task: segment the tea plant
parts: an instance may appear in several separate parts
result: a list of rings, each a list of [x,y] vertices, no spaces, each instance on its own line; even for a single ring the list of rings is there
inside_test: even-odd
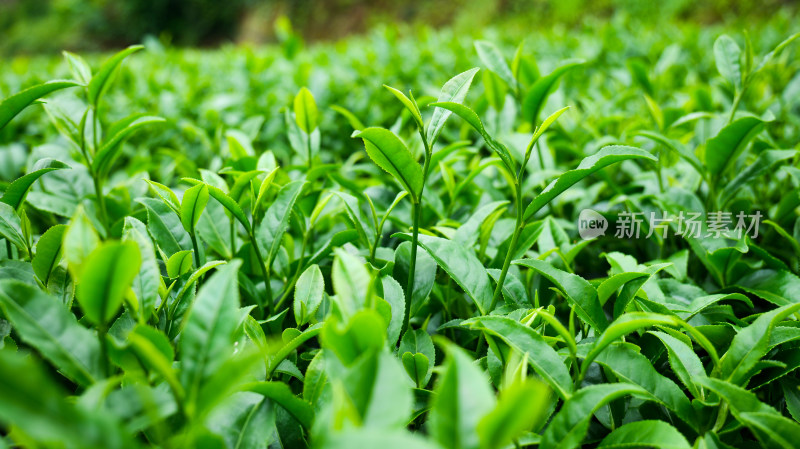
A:
[[[635,36],[620,26],[583,32],[580,37],[602,37],[597,46],[543,39],[551,53],[527,40],[507,59],[502,41],[456,39],[443,30],[418,40],[387,35],[353,39],[340,53],[278,49],[260,55],[246,48],[201,53],[134,46],[96,63],[65,51],[63,62],[29,62],[68,80],[43,81],[36,76],[0,75],[0,89],[16,91],[0,103],[1,185],[0,340],[0,447],[177,447],[252,448],[282,447],[495,448],[657,447],[662,448],[795,447],[800,431],[800,381],[797,377],[800,305],[800,184],[797,144],[800,133],[796,33],[783,41],[773,33],[730,35],[682,29],[683,35]]]

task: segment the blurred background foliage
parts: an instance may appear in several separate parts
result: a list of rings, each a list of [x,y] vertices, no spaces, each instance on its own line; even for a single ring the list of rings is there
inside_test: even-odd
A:
[[[500,23],[511,32],[524,33],[536,28],[579,27],[586,21],[622,15],[636,21],[662,23],[677,20],[702,24],[719,23],[746,28],[750,22],[780,14],[796,15],[799,2],[788,0],[671,0],[651,1],[629,0],[455,0],[451,1],[409,0],[398,2],[390,0],[27,0],[0,0],[0,55],[56,53],[63,49],[78,51],[100,51],[140,42],[148,36],[156,37],[164,43],[180,46],[213,47],[227,43],[264,44],[294,38],[312,42],[330,40],[365,32],[383,23],[439,27],[448,26],[459,32],[471,34],[487,26]]]

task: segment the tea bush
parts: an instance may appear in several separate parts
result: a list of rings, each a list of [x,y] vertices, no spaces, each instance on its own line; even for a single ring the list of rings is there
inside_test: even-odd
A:
[[[0,447],[164,447],[255,448],[278,447],[492,448],[657,447],[664,448],[793,447],[800,434],[799,346],[800,256],[798,141],[800,134],[800,78],[797,43],[786,21],[777,19],[748,33],[684,25],[644,33],[621,20],[563,36],[551,30],[510,46],[512,35],[489,32],[479,41],[444,30],[402,36],[392,29],[300,51],[289,41],[277,49],[229,48],[206,52],[165,48],[154,41],[109,55],[13,59],[0,75],[0,176],[3,180],[0,205],[0,427]]]

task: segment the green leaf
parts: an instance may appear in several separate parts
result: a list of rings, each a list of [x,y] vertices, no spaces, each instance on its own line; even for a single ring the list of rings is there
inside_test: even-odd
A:
[[[433,400],[428,419],[428,429],[433,439],[444,447],[455,449],[470,449],[480,447],[478,425],[485,414],[494,407],[496,401],[485,375],[473,362],[472,358],[454,344],[442,340],[447,354],[443,369],[435,389],[436,395]]]
[[[279,382],[256,382],[247,384],[242,387],[242,391],[248,391],[260,394],[270,399],[282,407],[294,417],[305,429],[310,430],[314,420],[314,411],[309,403],[295,396],[286,384]]]
[[[371,309],[363,309],[352,315],[344,327],[333,315],[326,320],[321,333],[321,344],[326,350],[330,349],[346,365],[352,365],[360,357],[379,351],[383,348],[386,334],[386,324],[378,313]]]
[[[167,336],[163,333],[151,327],[139,324],[127,335],[127,342],[129,346],[141,363],[148,369],[157,373],[165,380],[176,395],[182,399],[184,393],[183,389],[172,366],[175,357],[173,349]]]
[[[532,259],[520,259],[511,263],[532,268],[556,285],[573,307],[577,315],[600,333],[608,327],[608,322],[600,304],[596,290],[589,282],[579,276],[557,269],[548,263],[540,260]]]
[[[387,331],[387,338],[390,345],[396,344],[399,338],[405,314],[405,308],[406,298],[403,289],[395,278],[389,275],[385,275],[380,278],[380,285],[383,291],[383,299],[391,308],[391,317],[388,324]],[[381,300],[378,298],[378,308],[382,305]],[[421,251],[417,254],[425,253]]]
[[[63,246],[63,253],[67,261],[71,275],[75,278],[80,278],[86,260],[89,255],[100,243],[100,239],[96,231],[84,210],[82,206],[78,206],[64,235]],[[0,211],[4,208],[0,204]]]
[[[582,362],[581,371],[585,373],[592,361],[610,344],[620,338],[630,333],[646,327],[661,325],[673,326],[679,323],[678,319],[671,316],[645,312],[629,312],[614,320],[595,340],[589,352]]]
[[[427,251],[417,251],[414,284],[411,299],[411,307],[410,312],[412,318],[429,296],[434,286],[437,272],[437,262],[429,255]],[[400,285],[407,284],[411,254],[411,241],[403,241],[395,250],[393,276]]]
[[[541,125],[537,127],[529,143],[525,153],[525,159],[528,159],[533,148],[535,144],[541,136],[570,106],[567,106],[563,108],[558,110],[549,116],[543,121]]]
[[[139,302],[141,318],[146,322],[156,308],[156,302],[160,300],[159,291],[160,281],[160,272],[153,245],[147,233],[147,229],[143,223],[132,217],[125,217],[123,228],[123,240],[135,242],[138,246],[142,262],[138,273],[134,279],[132,287]]]
[[[251,233],[251,225],[244,212],[237,202],[226,193],[218,188],[206,183],[208,187],[209,195],[221,204],[241,223],[249,234]],[[188,180],[186,181],[198,183],[201,181]]]
[[[340,106],[336,105],[330,105],[331,109],[345,117],[350,125],[354,130],[361,130],[365,128],[365,126],[353,113],[346,109]]]
[[[543,449],[570,449],[578,447],[586,435],[593,414],[607,403],[624,396],[633,394],[638,395],[646,394],[645,390],[640,387],[624,383],[612,383],[588,386],[580,390],[564,403],[559,411],[552,419],[545,430],[539,447]]]
[[[533,379],[529,378],[521,382],[514,383],[501,391],[496,408],[482,418],[478,425],[478,430],[481,448],[488,449],[505,447],[524,433],[539,426],[547,416],[551,405],[550,390],[546,385]]]
[[[496,45],[488,41],[476,41],[474,45],[479,57],[489,70],[498,75],[512,90],[516,91],[517,87],[516,80],[507,62]]]
[[[524,97],[522,107],[522,114],[525,120],[529,123],[534,124],[538,121],[538,117],[546,102],[547,98],[554,89],[557,83],[566,72],[583,64],[585,62],[578,60],[574,60],[566,62],[547,75],[540,78],[533,84]]]
[[[134,279],[138,274],[141,263],[141,257],[137,244],[130,241],[121,242],[106,242],[97,248],[88,256],[78,282],[76,296],[86,318],[94,324],[102,328],[107,325],[117,313],[124,297],[130,288]]]
[[[464,100],[475,75],[479,70],[479,68],[473,68],[455,76],[445,83],[436,103],[450,103],[461,104]],[[451,112],[437,107],[435,108],[428,126],[426,136],[429,147],[433,148]],[[436,107],[436,104],[431,105]]]
[[[681,340],[661,331],[650,331],[649,333],[660,339],[666,348],[668,353],[668,360],[673,372],[676,376],[692,395],[695,399],[703,399],[704,397],[701,389],[695,384],[694,379],[703,376],[707,374],[701,360],[691,347]]]
[[[168,206],[164,202],[150,198],[141,198],[137,200],[147,208],[147,230],[163,253],[165,258],[168,259],[178,252],[192,249],[191,239],[188,233],[184,230],[178,215]]]
[[[686,148],[681,142],[668,138],[662,134],[655,132],[644,130],[635,132],[636,135],[644,137],[657,143],[672,151],[689,163],[700,174],[704,174],[705,172],[703,165],[694,152]]]
[[[75,81],[55,80],[31,87],[9,97],[0,102],[0,131],[18,114],[26,107],[38,99],[54,91],[79,85]]]
[[[317,127],[318,121],[318,110],[313,96],[307,88],[302,87],[294,99],[294,103],[293,103],[296,122],[299,128],[307,134],[311,134]]]
[[[16,210],[21,206],[28,191],[35,181],[39,179],[42,175],[55,170],[72,168],[69,165],[51,158],[45,158],[36,162],[32,168],[31,172],[17,179],[7,187],[0,201],[9,205]]]
[[[742,88],[742,74],[740,62],[741,58],[741,50],[734,40],[728,36],[723,34],[716,39],[713,48],[716,66],[720,74],[728,81],[733,84],[737,92]]]
[[[407,97],[404,93],[390,86],[384,84],[384,87],[388,89],[405,107],[411,114],[419,130],[424,130],[424,123],[418,106],[415,101],[413,101]]]
[[[766,355],[769,349],[769,342],[771,333],[776,323],[781,321],[799,310],[800,304],[793,304],[778,308],[762,314],[751,324],[739,331],[733,339],[729,348],[720,360],[721,364],[721,377],[734,384],[745,384],[750,372],[760,359]]]
[[[137,118],[120,129],[102,144],[92,160],[92,168],[95,173],[103,174],[107,173],[113,163],[119,155],[121,147],[120,143],[141,128],[147,125],[165,122],[166,120],[162,118],[153,116],[145,116]]]
[[[762,298],[778,306],[784,306],[797,303],[798,301],[796,293],[800,287],[800,278],[791,272],[783,270],[766,269],[762,269],[751,272],[737,281],[737,286],[747,292]]]
[[[192,254],[192,250],[182,250],[170,256],[165,265],[166,265],[167,276],[172,279],[177,278],[191,270],[193,262]]]
[[[96,107],[99,103],[102,96],[109,86],[118,68],[125,58],[131,54],[144,48],[142,45],[133,45],[117,53],[110,58],[102,65],[98,71],[92,78],[88,86],[88,102]]]
[[[779,162],[792,158],[798,153],[794,150],[765,150],[759,154],[755,161],[737,174],[735,178],[725,186],[720,195],[719,205],[726,205],[743,186],[769,171]]]
[[[403,363],[406,369],[419,388],[424,388],[428,383],[431,377],[436,357],[436,354],[433,342],[429,334],[423,329],[408,329],[403,336],[400,342],[397,352],[403,359]],[[422,371],[416,371],[417,376],[415,377],[406,365],[406,353],[412,354],[415,359],[417,369]],[[419,362],[417,354],[425,357],[425,362],[423,367]]]
[[[751,72],[751,76],[758,73],[777,56],[790,44],[796,39],[800,38],[800,33],[796,33],[786,39],[776,46],[773,50],[766,54],[756,68]]]
[[[324,292],[324,281],[322,273],[318,265],[314,264],[305,269],[297,281],[294,293],[294,316],[299,327],[308,322],[310,318],[314,316],[322,301]]]
[[[185,230],[190,234],[194,234],[196,226],[208,202],[209,198],[208,187],[204,184],[198,184],[186,190],[182,199],[180,216],[181,222]]]
[[[616,429],[603,439],[598,448],[612,448],[645,446],[660,449],[689,449],[692,447],[683,435],[676,429],[666,422],[654,420],[646,420],[626,424]]]
[[[55,225],[47,230],[40,238],[35,249],[35,254],[32,260],[32,267],[38,278],[42,281],[43,285],[47,286],[52,271],[60,262],[62,255],[62,247],[63,237],[67,227],[66,225]]]
[[[96,448],[118,449],[139,447],[133,443],[134,439],[119,423],[117,418],[105,409],[93,409],[79,405],[71,398],[67,399],[67,392],[45,372],[33,357],[24,357],[20,354],[0,350],[0,395],[3,399],[3,405],[0,409],[0,422],[12,430],[14,444],[18,443],[20,438],[25,441],[25,446],[39,447]]]
[[[455,113],[464,120],[480,134],[484,139],[487,145],[493,151],[498,155],[509,171],[514,171],[515,164],[509,151],[503,144],[497,141],[487,133],[478,115],[470,108],[461,104],[452,102],[437,102],[430,105],[446,110]]]
[[[418,353],[404,352],[402,355],[402,363],[409,377],[414,381],[418,388],[423,388],[426,383],[425,379],[427,375],[429,365],[433,364],[425,354]]]
[[[583,159],[576,169],[565,172],[547,186],[525,209],[524,218],[527,221],[537,212],[551,201],[570,187],[592,174],[612,164],[631,159],[646,159],[655,162],[656,158],[647,152],[643,150],[627,146],[606,146],[596,153]]]
[[[92,77],[91,68],[81,56],[67,51],[61,51],[70,68],[70,71],[75,79],[79,81],[79,82],[87,87],[90,82]]]
[[[615,344],[607,347],[599,354],[595,361],[615,373],[620,380],[639,386],[648,392],[650,399],[663,405],[674,413],[687,424],[697,430],[698,419],[695,415],[694,410],[689,400],[677,384],[657,371],[648,358],[638,352],[639,348],[628,344]]]
[[[204,284],[200,290],[191,308],[181,335],[179,345],[181,360],[180,380],[191,401],[198,396],[201,386],[233,355],[234,334],[239,322],[239,292],[237,276],[241,261],[234,260],[218,269]]]
[[[281,245],[283,236],[288,226],[290,217],[295,204],[302,193],[304,188],[307,184],[306,181],[298,180],[289,183],[282,187],[274,201],[267,211],[262,221],[258,230],[257,239],[259,245],[266,250],[265,261],[268,270],[275,258]]]
[[[176,308],[184,296],[200,277],[212,269],[224,264],[228,262],[225,261],[216,260],[207,262],[193,272],[185,282],[175,297],[174,303]],[[191,258],[189,258],[189,263],[191,266]]]
[[[175,193],[171,189],[164,185],[154,181],[147,179],[143,181],[145,181],[153,192],[168,206],[178,214],[180,214],[180,202]]]
[[[462,323],[462,325],[469,326],[501,339],[507,344],[522,354],[529,354],[528,361],[539,376],[546,381],[560,398],[567,399],[571,396],[574,390],[572,380],[565,364],[560,356],[544,339],[538,332],[508,317],[496,316],[485,316],[473,318]]]
[[[473,251],[454,241],[426,235],[419,235],[418,243],[455,282],[463,289],[478,308],[482,315],[489,312],[488,308],[491,302],[492,294],[491,282],[486,270],[476,256]],[[403,238],[411,238],[406,233]]]
[[[0,308],[5,316],[13,325],[22,341],[34,348],[46,359],[52,363],[63,375],[82,386],[89,386],[102,376],[100,365],[100,350],[98,341],[94,333],[80,325],[73,314],[59,301],[36,288],[15,280],[7,279],[0,282]]]
[[[353,136],[364,139],[367,155],[381,168],[393,176],[413,198],[415,202],[419,201],[420,196],[423,189],[423,176],[422,169],[406,146],[393,132],[383,128],[371,127],[354,133]]]
[[[4,203],[0,203],[0,235],[9,241],[20,249],[20,251],[27,251],[26,241],[22,233],[21,222],[19,217],[13,207]]]
[[[758,118],[749,116],[740,118],[724,127],[716,136],[708,140],[706,144],[705,155],[705,162],[710,174],[715,176],[719,176],[729,169],[735,162],[742,153],[750,141],[759,133],[763,130],[763,121]]]
[[[697,382],[716,393],[727,402],[734,417],[750,429],[766,447],[782,447],[788,449],[795,447],[798,435],[800,435],[800,424],[785,417],[772,407],[760,401],[755,394],[743,388],[723,380],[705,377],[697,379]]]

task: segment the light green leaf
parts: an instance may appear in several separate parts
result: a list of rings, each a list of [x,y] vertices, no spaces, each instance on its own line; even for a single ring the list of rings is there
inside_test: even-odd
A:
[[[493,151],[498,155],[509,171],[515,171],[515,164],[509,151],[503,144],[497,141],[487,133],[478,115],[470,108],[461,104],[452,102],[437,102],[430,105],[443,109],[455,113],[464,120],[480,134],[484,139],[487,145]]]
[[[489,312],[488,308],[491,302],[492,294],[491,282],[485,269],[472,250],[465,247],[454,241],[426,235],[419,235],[418,243],[455,282],[463,289],[478,308],[483,315]],[[404,238],[410,238],[410,235],[403,235]]]
[[[204,184],[198,184],[186,190],[182,199],[180,216],[181,222],[184,228],[190,235],[194,234],[196,225],[208,202],[209,198],[208,187]]]
[[[137,200],[147,208],[147,230],[164,255],[164,257],[168,259],[178,252],[192,249],[191,239],[188,233],[184,230],[179,217],[169,206],[162,201],[150,198],[141,198]]]
[[[740,61],[741,57],[741,50],[734,40],[727,35],[723,34],[716,39],[713,48],[716,66],[720,74],[728,81],[733,84],[737,91],[741,90],[742,84],[742,74]]]
[[[88,98],[91,105],[97,106],[102,96],[109,86],[114,77],[117,70],[125,58],[131,54],[144,48],[142,45],[133,45],[117,53],[110,58],[102,65],[98,71],[92,78],[88,86]]]
[[[66,225],[55,225],[47,230],[40,238],[35,249],[35,254],[32,260],[32,267],[38,278],[42,281],[43,285],[47,286],[52,271],[60,262],[62,255],[62,247],[63,237],[67,227]]]
[[[147,125],[165,122],[165,119],[153,116],[139,117],[127,124],[106,140],[102,144],[92,160],[92,168],[95,173],[106,174],[110,169],[113,163],[119,155],[121,147],[121,142],[138,130]]]
[[[307,88],[303,87],[295,97],[293,103],[296,122],[299,128],[307,134],[309,134],[317,128],[318,118],[318,110],[313,96]]]
[[[308,267],[297,280],[294,293],[294,313],[296,321],[299,327],[308,322],[311,317],[314,316],[322,301],[324,292],[324,281],[322,273],[318,265],[315,264]]]
[[[450,103],[461,104],[465,98],[473,79],[479,68],[473,68],[455,76],[445,83],[436,103]],[[428,144],[432,149],[438,138],[446,121],[452,112],[437,107],[434,111],[428,126],[426,134]],[[436,104],[431,105],[436,107]]]
[[[404,143],[392,132],[386,129],[371,127],[354,133],[353,136],[364,139],[367,155],[381,168],[393,176],[413,198],[417,202],[423,189],[423,176],[422,169]]]
[[[496,401],[485,375],[473,362],[472,358],[456,345],[442,340],[447,354],[443,369],[435,389],[436,394],[428,418],[428,429],[433,439],[444,447],[455,449],[472,449],[480,447],[478,425],[485,414],[494,407]]]
[[[0,235],[9,241],[20,249],[20,251],[27,251],[26,241],[23,235],[21,225],[21,221],[14,208],[4,203],[0,203]]]
[[[545,384],[528,377],[524,381],[515,383],[500,391],[498,402],[495,409],[482,418],[478,425],[478,430],[481,448],[488,449],[505,447],[524,433],[538,427],[547,416],[551,405],[550,390]]]
[[[100,243],[100,239],[96,231],[81,205],[79,206],[70,221],[69,226],[64,235],[63,246],[63,253],[67,261],[71,275],[75,278],[80,278],[86,260],[89,255]],[[0,205],[0,210],[2,210],[2,205]]]
[[[132,288],[140,304],[139,308],[141,316],[145,322],[149,319],[159,300],[160,272],[154,248],[146,229],[145,225],[134,217],[125,217],[123,229],[123,240],[135,242],[138,246],[142,262],[138,273],[134,279]]]
[[[181,365],[180,380],[191,401],[196,398],[204,382],[211,377],[233,354],[234,334],[239,322],[239,292],[237,276],[241,261],[234,260],[220,268],[205,282],[191,308],[180,338],[179,344]]]
[[[656,158],[647,152],[643,150],[627,146],[606,146],[596,153],[583,159],[576,169],[565,172],[547,186],[525,209],[524,218],[527,221],[537,212],[551,201],[570,187],[592,174],[612,164],[631,159],[646,159],[655,162]]]
[[[689,449],[692,447],[683,435],[676,429],[666,422],[654,420],[646,420],[626,424],[616,429],[603,439],[598,448],[612,448],[645,446],[660,449]]]
[[[714,137],[708,140],[706,144],[705,155],[705,162],[710,174],[715,176],[719,176],[729,169],[742,153],[751,140],[760,132],[763,130],[763,121],[758,118],[749,116],[740,118],[727,125]]]
[[[435,362],[436,354],[433,342],[429,334],[423,329],[408,329],[403,336],[400,342],[397,352],[403,359],[403,363],[406,369],[419,388],[424,388],[430,380]],[[411,354],[415,358],[416,366],[418,376],[414,377],[406,364],[406,353]],[[420,365],[418,355],[423,355],[425,359],[424,367]]]
[[[51,158],[45,158],[36,162],[29,173],[17,179],[7,187],[0,201],[9,205],[16,210],[21,206],[25,199],[26,194],[35,181],[45,174],[54,170],[67,169],[71,168],[69,165]]]
[[[508,317],[494,316],[475,317],[461,324],[481,330],[494,337],[499,338],[520,353],[529,355],[528,361],[539,376],[546,381],[560,398],[567,399],[572,395],[574,389],[571,377],[563,360],[558,354],[544,339],[541,335],[534,330]]]
[[[26,107],[38,99],[54,91],[79,85],[75,81],[55,80],[31,87],[9,97],[0,102],[0,131],[18,114]]]
[[[310,430],[313,423],[315,414],[310,403],[294,395],[287,385],[281,382],[257,382],[247,384],[242,387],[242,391],[249,391],[263,395],[276,403],[282,407],[294,417],[305,429]]]
[[[137,244],[130,241],[121,242],[106,242],[91,252],[86,260],[85,265],[78,280],[76,296],[86,318],[94,324],[100,327],[107,326],[118,311],[139,270],[141,263],[141,257]]]
[[[536,81],[527,92],[523,100],[522,110],[522,114],[525,120],[533,125],[538,121],[538,116],[546,103],[547,98],[554,89],[557,83],[566,72],[583,64],[583,61],[577,60],[572,60],[564,63],[549,74],[538,79]]]
[[[516,80],[507,62],[500,51],[494,43],[487,41],[476,41],[474,45],[479,57],[489,70],[493,72],[508,85],[508,87],[515,91],[517,90],[517,85]]]
[[[384,84],[384,87],[388,89],[397,99],[401,101],[405,107],[411,114],[419,130],[424,130],[424,123],[418,106],[415,101],[413,101],[407,97],[404,93],[390,86]]]
[[[600,332],[606,329],[608,322],[598,299],[597,291],[589,282],[579,276],[557,269],[548,263],[540,260],[532,259],[522,259],[511,262],[513,263],[533,269],[552,282],[558,288],[573,307],[577,315],[584,321]]]
[[[302,193],[305,186],[307,185],[306,181],[300,180],[296,180],[284,185],[278,193],[278,195],[267,211],[257,231],[257,240],[259,245],[266,250],[265,261],[268,270],[275,258],[281,245],[283,236],[288,226],[290,217],[295,204]]]
[[[673,326],[679,323],[678,319],[671,316],[645,312],[628,312],[615,320],[596,338],[589,352],[582,362],[581,371],[585,373],[592,361],[609,345],[618,339],[630,333],[646,327],[661,325]]]

